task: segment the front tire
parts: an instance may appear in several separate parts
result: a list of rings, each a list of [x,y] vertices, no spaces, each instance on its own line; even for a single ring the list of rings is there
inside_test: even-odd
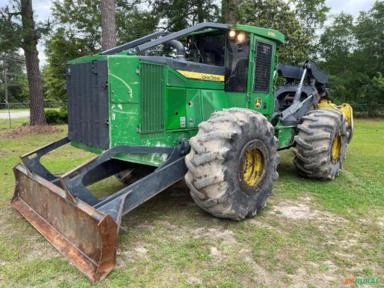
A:
[[[348,140],[349,135],[347,131],[347,123],[342,113],[335,110],[324,110],[310,110],[303,118],[303,122],[297,126],[298,133],[295,137],[295,147],[293,151],[295,155],[294,163],[300,175],[310,178],[333,180],[339,173],[344,161],[347,148]]]
[[[277,140],[274,136],[274,128],[263,115],[247,109],[234,108],[213,113],[208,121],[200,123],[198,134],[190,139],[191,151],[186,157],[186,163],[188,171],[185,177],[186,183],[190,190],[191,196],[199,207],[216,217],[233,219],[237,220],[256,215],[257,211],[265,206],[265,201],[272,191],[273,182],[278,178],[277,167],[279,157],[277,151]]]

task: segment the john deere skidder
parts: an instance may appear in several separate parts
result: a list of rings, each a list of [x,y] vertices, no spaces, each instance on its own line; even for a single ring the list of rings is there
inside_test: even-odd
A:
[[[67,80],[69,131],[67,137],[22,156],[21,161],[14,169],[17,181],[12,205],[66,257],[93,281],[105,277],[115,266],[118,231],[123,216],[163,190],[184,178],[197,205],[214,216],[238,220],[256,215],[257,211],[265,206],[266,198],[271,194],[273,182],[277,179],[278,150],[294,148],[294,164],[300,174],[310,178],[333,179],[342,167],[348,143],[352,135],[353,127],[352,109],[347,103],[337,107],[330,101],[325,86],[328,77],[309,60],[301,67],[277,64],[277,49],[284,41],[284,36],[278,31],[250,26],[212,23],[202,23],[174,33],[157,32],[93,56],[82,57],[69,62],[67,69]],[[94,159],[61,176],[53,175],[40,162],[41,157],[67,143],[79,148],[99,153]],[[87,186],[114,175],[126,184],[125,188],[101,199],[91,193]],[[274,87],[279,73],[287,82],[275,91]]]

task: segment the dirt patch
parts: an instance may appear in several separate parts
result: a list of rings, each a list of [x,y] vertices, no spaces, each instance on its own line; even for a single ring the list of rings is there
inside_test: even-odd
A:
[[[306,263],[307,269],[301,267],[292,275],[287,275],[287,277],[291,279],[292,285],[289,286],[292,287],[299,288],[304,287],[337,287],[338,283],[342,284],[342,278],[339,274],[335,265],[330,261],[328,260],[323,263],[323,267],[327,266],[327,271],[319,272],[317,263]],[[308,273],[308,269],[310,266],[312,269],[312,273]]]
[[[379,232],[384,226],[384,218],[373,215],[366,218],[364,222],[359,220],[357,227],[353,221],[329,212],[316,209],[314,203],[311,198],[303,197],[295,201],[286,200],[275,204],[268,213],[272,214],[276,217],[283,218],[287,221],[307,221],[313,223],[318,229],[326,247],[328,247],[328,257],[334,261],[328,260],[323,263],[314,263],[308,262],[303,266],[296,270],[292,275],[288,275],[292,283],[291,287],[307,287],[308,284],[316,286],[327,287],[331,287],[342,282],[344,274],[356,275],[363,272],[367,267],[373,271],[380,271],[379,264],[369,261],[368,263],[366,255],[375,249],[375,244],[366,240],[364,233],[359,230],[364,226],[374,223],[374,227],[379,227]],[[312,264],[317,266],[311,266]]]
[[[275,215],[287,218],[296,220],[301,219],[311,219],[315,218],[316,214],[316,212],[315,211],[311,211],[311,207],[305,204],[284,203],[280,203],[280,206],[274,207],[273,208],[273,212]]]
[[[160,226],[164,229],[169,231],[173,231],[179,229],[179,227],[165,220],[156,220],[155,223],[155,225],[159,225]]]
[[[211,257],[215,259],[215,260],[219,260],[222,259],[222,254],[220,250],[217,250],[219,249],[213,246],[211,246],[209,250],[210,250],[210,253]]]
[[[149,249],[148,249],[150,245],[149,244],[145,244],[141,242],[136,243],[132,245],[134,246],[128,248],[124,247],[118,248],[117,251],[116,267],[124,267],[128,265],[129,263],[133,263],[147,257],[148,255]]]
[[[39,238],[38,236],[34,237],[28,237],[28,241],[25,241],[24,249],[25,253],[24,255],[29,261],[37,259],[41,260],[45,260],[50,259],[57,257],[62,257],[58,251],[50,245],[46,239]],[[38,233],[37,230],[36,233]]]
[[[384,217],[379,217],[377,220],[377,225],[383,229],[384,229]]]
[[[281,275],[279,275],[280,277],[276,277],[278,273],[277,272],[275,276],[260,265],[254,261],[255,260],[248,255],[252,253],[249,251],[244,251],[242,254],[245,263],[251,267],[252,267],[252,274],[253,276],[251,280],[254,287],[255,285],[259,286],[263,286],[265,285],[271,287],[278,287],[277,285],[279,281],[279,279],[281,279]],[[251,284],[251,283],[247,283],[247,284]]]
[[[153,226],[147,222],[145,222],[140,224],[139,224],[135,226],[137,229],[150,230],[154,229],[154,226]],[[129,227],[125,227],[126,230],[124,231],[128,231]]]
[[[194,237],[196,239],[205,238],[217,240],[220,240],[221,243],[229,244],[232,245],[237,243],[236,239],[235,239],[233,231],[232,231],[228,229],[206,228],[198,228],[193,231]]]
[[[144,247],[142,246],[138,246],[140,247],[137,247],[134,249],[138,256],[139,254],[142,257],[146,255],[147,255],[148,250]]]
[[[183,275],[186,279],[185,282],[186,284],[194,286],[201,285],[203,284],[203,281],[200,279],[196,277],[185,272],[184,271]]]
[[[32,126],[26,125],[28,126],[21,126],[10,130],[5,133],[4,132],[4,137],[10,139],[12,139],[22,137],[26,135],[35,134],[48,134],[62,132],[62,129],[56,128],[58,127],[48,125],[36,126]]]
[[[341,284],[341,277],[337,267],[331,260],[326,260],[322,263],[319,264],[311,262],[306,262],[293,273],[287,273],[284,271],[275,270],[271,271],[264,268],[262,264],[258,263],[252,258],[248,256],[250,253],[249,251],[246,253],[239,253],[240,257],[252,268],[252,277],[248,279],[243,279],[243,286],[246,287],[289,287],[305,288],[310,287],[336,287],[335,285],[340,282]],[[281,284],[285,282],[285,284]]]
[[[313,208],[313,200],[309,197],[302,197],[295,201],[283,201],[273,206],[270,213],[276,216],[294,220],[315,220],[324,223],[330,223],[334,224],[341,223],[345,223],[347,220],[334,214],[325,211],[321,211]]]

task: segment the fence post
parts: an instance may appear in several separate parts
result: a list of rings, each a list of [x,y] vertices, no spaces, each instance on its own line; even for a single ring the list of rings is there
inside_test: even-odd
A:
[[[5,103],[7,107],[8,112],[9,124],[9,128],[11,128],[11,115],[10,110],[9,103],[6,99],[5,102]]]

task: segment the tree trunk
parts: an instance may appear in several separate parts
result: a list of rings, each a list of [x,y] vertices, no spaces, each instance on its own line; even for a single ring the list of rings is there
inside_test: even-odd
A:
[[[204,15],[203,6],[204,0],[202,0],[197,2],[197,15],[198,23],[200,23],[204,22]],[[196,24],[195,22],[194,24]]]
[[[233,24],[237,22],[238,20],[237,13],[237,9],[238,5],[242,2],[239,0],[222,0],[222,16],[225,23]]]
[[[41,81],[41,76],[39,68],[39,61],[37,47],[38,37],[35,28],[35,23],[33,17],[32,4],[32,0],[21,0],[22,31],[23,42],[22,47],[24,51],[26,62],[27,76],[28,80],[30,103],[30,125],[45,125],[46,123],[44,111],[44,102]]]
[[[105,50],[112,48],[116,46],[116,33],[115,10],[115,0],[102,0],[101,3],[101,9],[102,43],[102,49]]]

